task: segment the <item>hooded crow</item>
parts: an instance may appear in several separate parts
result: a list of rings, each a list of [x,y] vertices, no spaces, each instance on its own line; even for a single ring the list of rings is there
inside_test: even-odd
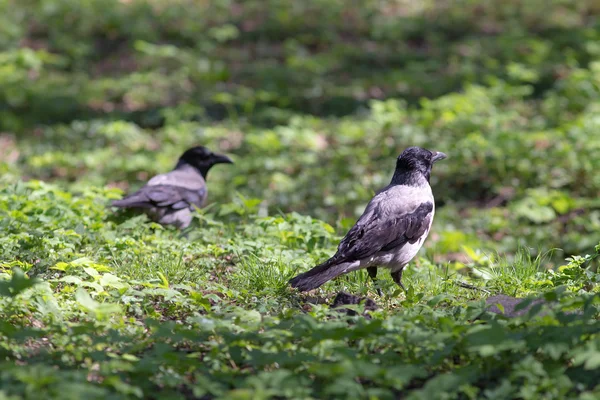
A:
[[[196,146],[185,151],[179,159],[174,169],[170,172],[155,176],[148,181],[146,185],[136,192],[116,201],[112,202],[112,206],[123,208],[133,208],[144,209],[151,218],[162,225],[173,225],[180,229],[186,228],[190,224],[194,207],[200,208],[204,205],[207,195],[206,179],[208,171],[217,163],[233,163],[231,159],[223,155],[213,153],[203,146]]]
[[[367,206],[363,214],[342,240],[335,255],[325,262],[304,273],[297,276],[290,280],[291,286],[302,291],[315,289],[340,275],[366,267],[370,277],[375,281],[378,267],[390,268],[393,281],[405,290],[401,281],[403,269],[421,248],[429,232],[434,216],[434,198],[429,183],[432,164],[447,157],[444,153],[432,151],[417,147],[409,147],[397,159],[396,168],[390,184],[376,194]]]

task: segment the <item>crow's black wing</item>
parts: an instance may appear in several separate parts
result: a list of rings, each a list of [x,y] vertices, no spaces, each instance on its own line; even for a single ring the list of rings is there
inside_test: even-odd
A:
[[[116,207],[137,208],[162,208],[183,209],[194,205],[201,207],[206,196],[206,187],[199,190],[191,190],[183,187],[170,185],[146,185],[136,192],[120,200],[115,201],[111,204]]]
[[[361,218],[342,240],[335,255],[330,260],[327,264],[346,262],[364,259],[381,251],[386,251],[403,246],[407,243],[414,243],[428,231],[432,219],[433,203],[428,201],[420,204],[417,208],[410,212],[392,214],[381,212],[377,207],[365,218]]]

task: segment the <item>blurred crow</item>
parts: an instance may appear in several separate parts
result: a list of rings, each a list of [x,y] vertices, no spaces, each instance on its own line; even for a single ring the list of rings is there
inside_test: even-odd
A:
[[[112,206],[124,208],[135,208],[144,209],[149,216],[158,223],[165,225],[173,225],[181,229],[185,228],[190,224],[194,207],[203,207],[207,196],[206,180],[207,174],[211,167],[219,163],[233,163],[229,158],[223,155],[213,153],[203,146],[197,146],[189,149],[183,153],[174,169],[170,172],[155,176],[149,180],[147,184],[136,192],[112,203]]]
[[[390,184],[376,194],[367,206],[363,214],[339,244],[337,253],[324,263],[290,280],[291,286],[302,291],[315,289],[340,275],[366,267],[369,275],[375,282],[378,267],[389,268],[394,281],[404,289],[401,281],[403,268],[417,254],[428,234],[434,217],[434,200],[429,181],[433,163],[447,157],[444,153],[431,151],[417,147],[409,147],[398,157],[395,171]]]

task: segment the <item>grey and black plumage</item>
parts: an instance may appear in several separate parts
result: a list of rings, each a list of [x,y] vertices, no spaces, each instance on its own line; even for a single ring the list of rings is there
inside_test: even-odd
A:
[[[433,220],[435,209],[434,198],[429,183],[432,165],[437,161],[447,157],[444,153],[432,151],[417,147],[409,147],[397,159],[396,168],[390,184],[376,194],[367,206],[363,214],[342,240],[335,255],[325,262],[304,273],[297,276],[290,280],[291,286],[302,291],[315,289],[340,275],[366,267],[371,278],[375,281],[378,267],[389,268],[394,281],[404,289],[401,279],[403,269],[417,253],[428,235]]]
[[[185,151],[179,159],[174,169],[167,173],[157,175],[150,179],[144,187],[120,200],[112,202],[112,206],[123,208],[135,208],[142,209],[155,221],[164,225],[173,225],[181,229],[185,228],[190,224],[194,207],[200,208],[204,206],[207,196],[206,180],[208,171],[215,165],[221,163],[233,163],[227,156],[214,153],[202,146],[196,146]]]

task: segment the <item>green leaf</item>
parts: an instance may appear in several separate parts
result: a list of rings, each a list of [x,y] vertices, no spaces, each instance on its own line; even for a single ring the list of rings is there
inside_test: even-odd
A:
[[[25,275],[25,273],[19,268],[13,268],[12,273],[10,280],[6,281],[0,281],[0,296],[13,298],[17,296],[26,290],[32,287],[41,282],[40,280],[35,278],[31,279]]]

